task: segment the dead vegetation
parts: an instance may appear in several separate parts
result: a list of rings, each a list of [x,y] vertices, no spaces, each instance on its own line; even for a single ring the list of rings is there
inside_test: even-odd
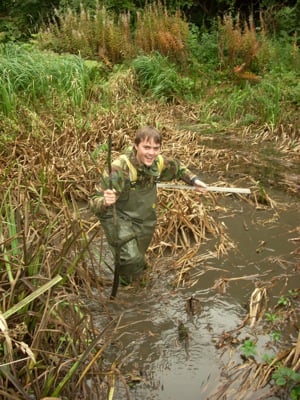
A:
[[[226,398],[233,398],[237,400],[248,399],[256,398],[263,399],[267,399],[270,395],[281,396],[280,398],[287,398],[288,394],[285,387],[288,386],[288,380],[281,390],[276,387],[271,388],[269,384],[275,377],[274,375],[277,370],[284,376],[284,371],[291,371],[291,373],[299,371],[300,365],[299,351],[300,347],[300,338],[298,335],[298,340],[283,351],[279,352],[270,362],[258,361],[253,357],[247,357],[243,363],[238,362],[232,358],[227,364],[224,369],[224,381],[219,384],[217,389],[213,395],[207,397],[207,400],[214,400]],[[222,345],[232,350],[233,346],[237,346],[240,342],[236,338],[229,334],[223,333]]]
[[[272,281],[267,283],[262,283],[263,275],[238,277],[219,280],[212,289],[226,291],[230,282],[256,278],[260,284],[252,292],[249,300],[248,311],[240,325],[230,331],[222,333],[214,345],[220,350],[220,357],[227,360],[223,370],[224,378],[212,395],[206,398],[212,400],[227,398],[242,399],[258,398],[263,399],[268,398],[272,394],[281,398],[289,398],[291,388],[299,382],[300,354],[300,342],[299,329],[296,315],[299,314],[299,301],[299,291],[295,291],[292,295],[294,299],[293,304],[286,296],[285,300],[280,299],[275,305],[269,306],[268,292],[281,277],[274,277]],[[259,354],[255,344],[258,339],[259,334],[273,334],[275,325],[278,331],[281,325],[285,327],[289,324],[289,330],[294,329],[296,335],[294,340],[285,344],[274,356],[270,357],[265,354]],[[269,326],[261,322],[268,317],[274,319],[274,325]],[[269,385],[279,378],[277,385]],[[244,347],[245,355],[240,354]],[[271,345],[265,347],[270,349]]]
[[[9,147],[1,149],[1,215],[0,228],[1,302],[0,347],[2,363],[0,367],[0,395],[16,399],[42,398],[48,396],[71,395],[73,399],[89,398],[90,390],[87,380],[92,379],[99,399],[105,393],[113,393],[115,379],[123,378],[116,364],[102,365],[99,361],[112,341],[117,337],[120,321],[108,316],[107,325],[100,329],[95,327],[82,298],[89,298],[96,291],[100,306],[105,310],[105,285],[111,283],[107,277],[99,276],[99,269],[104,251],[101,228],[96,218],[87,209],[86,202],[106,162],[105,144],[109,133],[113,133],[113,152],[116,156],[131,140],[142,119],[143,124],[150,123],[159,127],[164,135],[163,153],[171,157],[177,157],[199,173],[205,181],[210,173],[218,185],[232,185],[250,187],[252,191],[251,197],[240,196],[240,200],[260,209],[274,209],[274,215],[279,206],[251,175],[236,172],[242,163],[252,163],[254,155],[227,148],[216,149],[209,145],[209,136],[204,134],[206,128],[189,129],[178,126],[178,116],[193,125],[197,119],[195,109],[181,106],[159,106],[141,101],[137,108],[127,105],[126,112],[99,113],[97,118],[89,127],[77,125],[71,116],[59,127],[52,121],[36,121],[41,131],[37,134],[24,130]],[[171,273],[174,287],[193,285],[206,270],[217,268],[209,264],[211,260],[223,257],[235,247],[224,225],[216,216],[221,208],[215,195],[209,194],[201,198],[193,192],[169,192],[161,190],[159,198],[159,214],[157,230],[149,252],[154,270],[161,257],[171,257],[172,263],[163,273]],[[251,372],[260,385],[269,378],[273,366],[259,367],[249,360],[245,366],[232,368],[231,373],[242,375],[244,391],[249,382],[244,377]],[[253,325],[259,320],[267,296],[262,288],[253,297],[249,318]],[[287,365],[298,366],[299,342],[280,360]],[[299,143],[292,144],[282,132],[277,134],[277,144],[283,152],[299,148]],[[63,280],[37,297],[27,297],[57,276]],[[224,278],[215,284],[217,290],[224,291],[231,278]],[[214,247],[209,251],[203,251],[203,245],[213,239]],[[258,133],[255,140],[260,143],[272,138]],[[21,299],[26,299],[16,313],[10,313]],[[294,185],[285,180],[287,187],[294,191]],[[228,182],[226,172],[235,171]],[[199,271],[196,266],[202,263],[207,266]],[[243,131],[243,140],[247,139],[247,132]]]

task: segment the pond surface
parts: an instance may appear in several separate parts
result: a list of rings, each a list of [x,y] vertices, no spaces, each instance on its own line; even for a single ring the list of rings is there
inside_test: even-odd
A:
[[[280,399],[272,394],[269,386],[256,390],[241,391],[242,379],[234,375],[237,367],[243,366],[242,347],[245,340],[254,341],[256,348],[256,359],[259,363],[265,354],[273,357],[282,345],[292,345],[291,340],[296,337],[295,326],[287,326],[287,331],[275,340],[264,327],[268,323],[264,320],[251,327],[249,323],[243,323],[248,313],[251,295],[256,287],[266,286],[268,296],[267,310],[272,310],[280,300],[299,289],[300,254],[299,249],[299,200],[297,196],[289,196],[279,189],[268,190],[269,196],[284,207],[257,208],[240,198],[233,195],[218,197],[221,212],[215,217],[226,225],[228,235],[236,247],[228,255],[206,261],[196,266],[191,273],[190,280],[194,284],[179,288],[172,287],[172,278],[155,271],[147,287],[129,288],[120,287],[115,301],[108,300],[104,310],[94,306],[92,312],[95,325],[101,327],[106,319],[120,318],[115,341],[106,352],[105,359],[108,368],[116,361],[120,372],[113,398],[117,400],[131,399],[156,400],[248,399]],[[166,271],[166,265],[171,259],[161,259],[162,270]],[[276,171],[276,176],[286,173],[286,168],[283,163],[282,171]],[[208,251],[213,242],[203,245],[203,252]],[[111,287],[107,286],[104,295],[109,299]],[[293,174],[299,173],[299,166],[292,165]],[[188,307],[192,300],[196,306],[191,313]],[[225,336],[229,332],[235,332],[234,335]],[[185,335],[181,336],[183,326]]]
[[[194,287],[172,288],[169,276],[153,279],[151,286],[127,289],[120,287],[116,301],[108,301],[106,312],[110,317],[120,317],[120,321],[116,344],[105,354],[108,365],[119,359],[121,372],[131,386],[127,394],[121,379],[113,399],[129,399],[186,400],[210,399],[224,380],[229,363],[242,364],[241,347],[244,339],[251,339],[256,343],[260,354],[266,353],[274,355],[279,344],[275,345],[270,335],[265,334],[261,325],[250,328],[247,324],[240,332],[235,346],[223,346],[219,344],[224,333],[238,328],[249,311],[248,306],[251,295],[258,283],[268,285],[269,307],[274,306],[280,297],[286,295],[289,290],[298,289],[299,255],[297,260],[297,228],[299,228],[299,209],[297,201],[277,193],[277,197],[289,204],[286,210],[279,213],[273,210],[256,210],[247,203],[232,196],[220,199],[220,204],[226,205],[227,213],[218,215],[226,225],[230,236],[237,247],[226,256],[204,263],[193,270],[195,277],[202,271],[198,279],[192,279]],[[193,315],[187,312],[186,305],[191,296],[195,296],[197,307]],[[187,338],[180,340],[178,327],[181,320],[188,332]],[[95,324],[103,325],[103,309],[99,313],[93,310]],[[268,387],[255,393],[247,393],[249,399],[255,399],[268,392]],[[221,279],[229,279],[220,291],[216,284]],[[110,288],[106,288],[109,299]]]

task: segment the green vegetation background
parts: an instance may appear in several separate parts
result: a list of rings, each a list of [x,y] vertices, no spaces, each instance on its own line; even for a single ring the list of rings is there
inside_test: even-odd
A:
[[[126,91],[126,102],[131,103],[142,97],[161,102],[190,102],[198,104],[199,120],[205,123],[251,125],[265,124],[275,127],[280,124],[299,125],[298,109],[300,100],[298,31],[300,19],[294,20],[299,12],[299,1],[293,6],[262,10],[257,15],[245,15],[228,13],[218,17],[210,17],[209,27],[193,25],[180,10],[166,9],[161,3],[153,3],[140,10],[135,6],[133,12],[122,12],[117,14],[110,9],[96,2],[91,8],[70,4],[75,8],[67,7],[63,1],[60,9],[55,9],[50,20],[45,24],[41,24],[37,33],[29,35],[24,42],[7,40],[13,38],[6,31],[2,32],[3,43],[0,48],[0,101],[1,127],[5,140],[14,139],[18,129],[30,122],[33,112],[37,120],[47,112],[47,118],[56,120],[56,125],[72,107],[77,124],[92,121],[99,108],[106,110],[117,109],[119,102],[115,101],[115,91]],[[30,2],[24,2],[23,9],[30,6]],[[21,117],[20,124],[15,122]],[[9,10],[9,2],[5,4]]]

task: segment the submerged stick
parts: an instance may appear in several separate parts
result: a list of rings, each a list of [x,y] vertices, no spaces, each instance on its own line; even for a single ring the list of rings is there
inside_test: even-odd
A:
[[[250,189],[246,188],[226,187],[208,186],[204,188],[203,187],[204,191],[208,191],[230,193],[238,193],[249,194],[251,193]],[[161,183],[157,183],[157,187],[159,188],[171,190],[175,189],[182,190],[196,190],[196,186],[183,185],[175,184]]]

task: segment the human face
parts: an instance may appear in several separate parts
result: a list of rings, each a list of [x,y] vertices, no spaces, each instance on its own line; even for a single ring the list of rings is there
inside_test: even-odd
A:
[[[159,143],[155,143],[153,139],[146,139],[142,141],[137,145],[137,144],[134,145],[136,150],[136,157],[139,163],[149,167],[152,165],[155,159],[158,155],[161,147]]]

